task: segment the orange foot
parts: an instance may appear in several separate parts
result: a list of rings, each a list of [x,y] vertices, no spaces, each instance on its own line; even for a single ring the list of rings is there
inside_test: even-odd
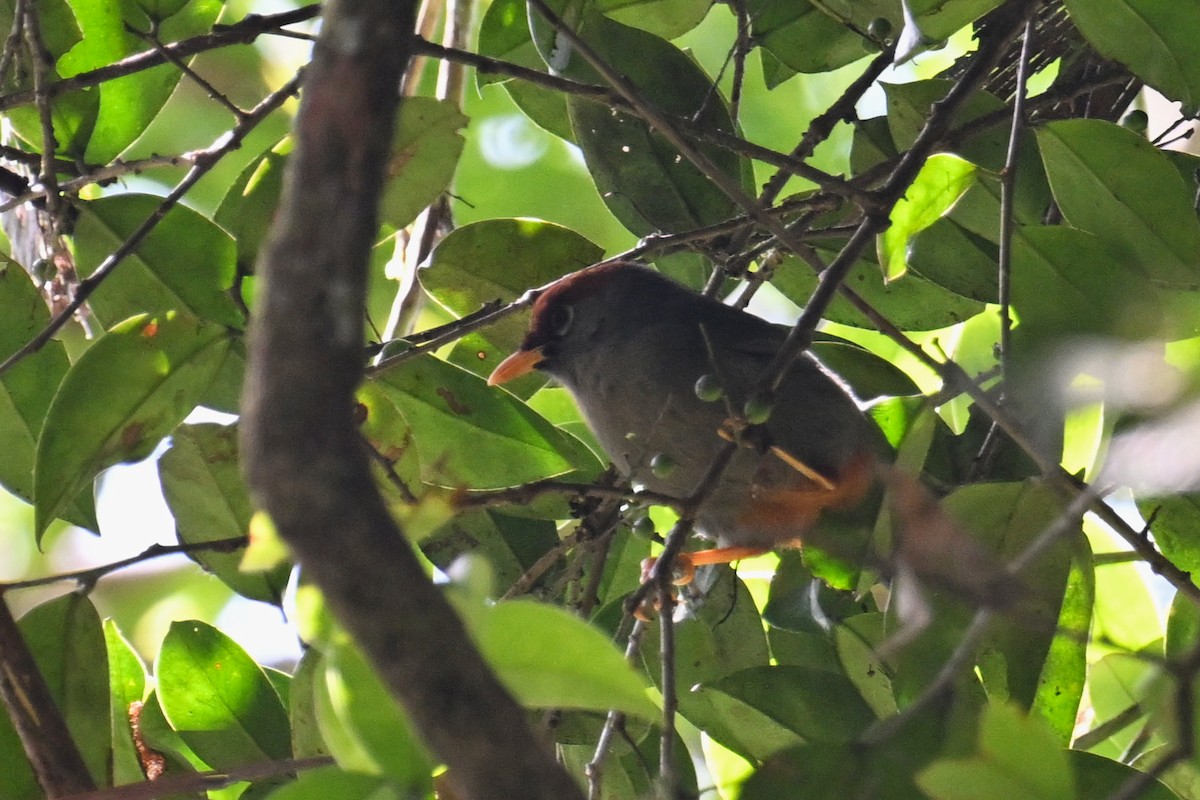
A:
[[[744,547],[724,547],[692,552],[682,552],[676,555],[673,564],[672,583],[677,586],[685,586],[693,580],[696,567],[717,564],[726,564],[768,553],[768,548]],[[636,617],[644,621],[649,621],[658,609],[658,597],[652,597],[643,602],[634,612]],[[641,561],[641,580],[643,584],[649,580],[657,558],[651,557]]]

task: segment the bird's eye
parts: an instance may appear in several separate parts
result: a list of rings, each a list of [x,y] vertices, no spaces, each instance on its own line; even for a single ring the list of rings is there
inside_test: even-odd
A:
[[[558,304],[551,309],[548,320],[548,327],[551,333],[556,337],[560,338],[567,335],[573,322],[574,314],[573,306],[566,304]]]

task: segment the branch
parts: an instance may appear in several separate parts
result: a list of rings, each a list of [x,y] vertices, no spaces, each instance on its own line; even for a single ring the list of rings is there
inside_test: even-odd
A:
[[[302,70],[278,90],[269,95],[243,117],[235,128],[222,136],[208,149],[194,153],[194,164],[185,176],[128,238],[101,263],[91,275],[79,282],[71,299],[42,330],[0,364],[0,376],[26,357],[40,350],[74,315],[110,274],[139,246],[171,209],[180,202],[184,195],[228,153],[238,148],[251,130],[297,91],[303,74]]]
[[[300,771],[332,765],[335,761],[327,755],[301,759],[288,759],[243,765],[219,772],[205,772],[163,776],[154,780],[103,789],[70,796],[69,800],[152,800],[169,795],[190,795],[224,788],[245,781],[256,781],[293,774]]]
[[[7,604],[0,592],[0,697],[28,758],[41,789],[52,799],[96,789],[81,755],[72,738],[64,720]]]
[[[308,20],[317,16],[321,9],[321,5],[313,4],[282,13],[267,15],[252,14],[235,24],[215,26],[212,32],[169,44],[159,50],[149,50],[126,58],[113,64],[87,71],[63,80],[52,83],[45,87],[47,97],[53,98],[70,91],[96,86],[112,79],[129,75],[168,63],[167,55],[182,59],[207,51],[231,45],[251,43],[264,34],[280,34],[283,26]],[[32,90],[23,90],[0,96],[0,111],[35,103],[38,95]]]
[[[456,793],[471,800],[570,800],[583,795],[530,729],[523,711],[501,686],[469,639],[459,618],[425,573],[378,493],[352,417],[355,389],[363,377],[362,322],[370,251],[377,229],[379,195],[392,139],[401,73],[414,51],[415,0],[333,0],[327,8],[295,124],[296,146],[288,163],[281,203],[258,269],[262,283],[250,342],[242,428],[244,464],[253,494],[391,691],[401,701],[432,752],[449,766],[447,777]]]

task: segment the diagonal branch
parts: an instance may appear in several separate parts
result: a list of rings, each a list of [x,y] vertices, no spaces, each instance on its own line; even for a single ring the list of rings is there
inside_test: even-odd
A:
[[[280,207],[259,264],[260,290],[250,344],[242,426],[244,463],[252,491],[315,584],[414,722],[432,752],[450,767],[445,775],[456,795],[473,800],[571,800],[583,795],[529,728],[525,716],[472,645],[460,619],[428,577],[376,489],[352,414],[354,391],[363,376],[362,340],[368,266],[378,223],[378,202],[393,135],[401,74],[412,55],[416,0],[335,0],[328,4],[295,125],[296,144],[288,164]]]

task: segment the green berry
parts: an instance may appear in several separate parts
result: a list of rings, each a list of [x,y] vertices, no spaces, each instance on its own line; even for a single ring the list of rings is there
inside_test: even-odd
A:
[[[668,478],[675,470],[677,466],[676,462],[668,455],[664,453],[658,453],[651,458],[650,465],[651,471],[654,476],[663,479]]]
[[[873,39],[880,42],[887,41],[892,34],[893,30],[892,24],[887,18],[881,17],[877,17],[870,22],[867,27],[867,33]]]
[[[632,533],[642,538],[652,538],[656,531],[656,527],[652,519],[648,515],[644,515],[635,520],[631,527]]]
[[[1121,125],[1126,128],[1140,134],[1145,134],[1148,126],[1148,116],[1146,112],[1139,109],[1135,109],[1125,116],[1121,121]]]
[[[747,422],[752,425],[760,425],[765,423],[770,417],[773,407],[773,402],[766,394],[757,394],[749,399],[744,406],[743,413]]]
[[[703,374],[696,382],[694,386],[694,392],[699,399],[704,402],[715,402],[721,398],[723,394],[723,388],[715,375],[711,374]]]

